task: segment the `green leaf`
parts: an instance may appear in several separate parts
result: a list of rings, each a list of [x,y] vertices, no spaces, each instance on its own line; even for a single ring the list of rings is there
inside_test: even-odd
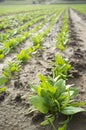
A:
[[[80,106],[78,107],[85,106],[86,104],[86,102],[74,102],[70,104],[73,106]]]
[[[41,124],[43,126],[50,124],[51,121],[52,123],[55,119],[55,117],[53,116],[49,116],[51,117],[46,117],[48,118],[44,120]]]
[[[64,109],[68,104],[70,100],[70,90],[68,90],[66,96],[65,101],[64,99],[63,104],[61,108]]]
[[[41,74],[40,73],[39,78],[42,82],[45,82],[47,80],[46,77]]]
[[[67,128],[67,124],[65,124],[61,127],[57,129],[59,130],[66,130]]]
[[[0,87],[0,94],[5,92],[6,91],[6,87],[2,87],[1,89]]]
[[[43,98],[39,96],[34,96],[30,98],[30,102],[33,104],[36,109],[45,114],[47,114],[47,113],[49,109],[49,108],[45,106],[45,102],[44,98]]]
[[[58,91],[57,95],[60,96],[61,93],[65,92],[66,87],[65,82],[65,80],[61,79],[60,79],[53,85],[57,87],[57,93]]]
[[[1,61],[4,57],[4,54],[0,54],[0,59]]]
[[[70,88],[72,90],[70,91],[74,91],[73,92],[71,96],[71,99],[74,99],[76,96],[77,98],[77,96],[79,92],[80,91],[76,88],[72,88],[74,87]]]
[[[48,115],[46,120],[40,124],[42,125],[46,125],[50,124],[52,126],[53,130],[56,130],[55,125],[54,127],[53,121],[55,120],[55,116],[53,115]]]
[[[53,85],[58,87],[60,88],[63,87],[61,88],[66,88],[65,84],[65,80],[61,79],[60,79]]]
[[[62,124],[61,125],[69,123],[69,122],[72,118],[72,116],[68,116],[66,120],[64,121],[62,121],[58,124]]]
[[[85,111],[85,109],[78,107],[68,106],[70,107],[66,107],[60,112],[63,114],[67,115],[71,115],[81,112]]]
[[[0,78],[0,86],[4,85],[7,81],[7,78],[3,76],[1,77]]]
[[[55,57],[56,61],[56,64],[60,64],[63,65],[65,63],[63,58],[62,58],[60,54],[59,54]]]

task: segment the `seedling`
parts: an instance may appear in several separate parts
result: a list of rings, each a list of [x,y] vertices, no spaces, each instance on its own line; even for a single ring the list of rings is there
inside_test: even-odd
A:
[[[16,44],[16,42],[17,42],[15,38],[13,38],[7,42],[4,42],[4,44],[5,48],[10,49],[15,48]]]
[[[1,89],[0,87],[0,94],[4,93],[6,91],[6,87],[2,87]]]
[[[30,58],[31,57],[26,50],[21,50],[21,51],[17,56],[17,60],[21,61],[23,63],[27,62]]]
[[[68,74],[68,71],[73,69],[73,68],[69,62],[69,60],[67,59],[61,58],[63,57],[59,54],[56,56],[55,57],[54,67],[52,68],[53,78],[57,78],[55,77],[59,76],[59,78],[67,79],[69,76],[72,76]]]
[[[1,76],[0,79],[0,86],[3,86],[8,82],[8,78],[5,76]]]
[[[69,32],[68,19],[68,14],[67,12],[64,18],[62,23],[62,27],[59,33],[58,34],[57,38],[56,47],[60,49],[61,50],[65,50],[68,42],[69,40]]]
[[[44,37],[47,36],[50,31],[51,27],[49,27],[44,31],[43,35]]]
[[[38,86],[32,88],[34,91],[36,95],[35,96],[31,96],[30,99],[31,104],[38,110],[42,113],[44,114],[48,114],[50,115],[51,113],[51,118],[48,118],[47,121],[43,122],[42,125],[44,124],[51,123],[51,125],[53,125],[52,123],[54,120],[56,115],[57,117],[58,113],[64,114],[64,115],[68,116],[76,114],[76,113],[85,111],[85,109],[84,109],[80,107],[79,108],[80,103],[75,101],[75,99],[78,94],[78,90],[74,87],[71,85],[67,85],[65,80],[56,78],[54,79],[40,75],[39,78],[40,78],[40,82]],[[83,105],[85,105],[86,103],[86,102],[82,104]],[[54,130],[56,130],[55,127],[54,128],[53,126]],[[60,130],[60,128],[58,129]],[[65,127],[66,129],[66,126]]]
[[[40,34],[38,34],[34,36],[31,37],[33,38],[31,38],[34,44],[35,45],[40,44],[40,46],[43,41],[43,35],[39,33]]]
[[[7,76],[7,79],[10,79],[21,70],[21,66],[19,62],[13,62],[15,63],[11,62],[8,62],[8,66],[3,69],[3,74],[6,78]]]
[[[34,46],[31,47],[26,50],[30,56],[37,51],[37,50],[42,48],[39,43],[38,45]]]
[[[66,44],[67,44],[69,40],[68,35],[65,31],[60,31],[62,32],[59,32],[57,39],[56,47],[60,49],[61,50],[65,50],[66,46]]]
[[[1,61],[4,57],[4,53],[2,49],[0,49],[0,59]]]
[[[4,54],[0,54],[0,59],[1,61],[4,57]]]

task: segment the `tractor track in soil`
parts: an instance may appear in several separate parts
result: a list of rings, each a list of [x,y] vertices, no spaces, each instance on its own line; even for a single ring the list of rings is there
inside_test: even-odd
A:
[[[70,59],[70,61],[74,68],[74,71],[72,73],[74,77],[75,78],[70,78],[68,82],[68,83],[72,84],[76,84],[75,85],[79,90],[79,95],[77,99],[79,101],[85,101],[86,103],[86,20],[81,17],[81,14],[77,13],[75,10],[69,9],[69,17],[70,33],[70,42],[68,47],[64,54],[64,55]],[[72,120],[70,122],[68,128],[68,130],[86,130],[86,113],[84,112],[85,113],[80,113],[74,116]]]

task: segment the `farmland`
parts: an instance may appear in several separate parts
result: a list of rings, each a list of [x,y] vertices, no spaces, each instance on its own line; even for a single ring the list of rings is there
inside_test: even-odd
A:
[[[0,130],[86,130],[86,75],[86,4],[74,5],[58,4],[60,5],[38,5],[34,6],[26,5],[13,6],[7,5],[0,5]]]

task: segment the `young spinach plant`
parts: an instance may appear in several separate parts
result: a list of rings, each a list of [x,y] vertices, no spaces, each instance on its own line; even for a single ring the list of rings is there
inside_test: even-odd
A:
[[[53,78],[57,77],[58,75],[60,79],[61,78],[66,79],[70,76],[72,76],[68,74],[68,71],[72,70],[73,68],[69,62],[69,60],[67,59],[65,59],[59,54],[55,56],[55,58],[54,67],[52,68]]]
[[[31,103],[35,108],[41,112],[41,113],[50,115],[51,113],[51,117],[48,118],[46,122],[45,120],[42,124],[46,124],[50,122],[49,121],[50,119],[51,123],[53,122],[55,118],[58,114],[59,113],[63,114],[67,116],[73,115],[79,112],[82,112],[86,110],[82,108],[81,109],[80,104],[85,105],[86,103],[79,103],[77,100],[77,103],[75,99],[78,94],[78,90],[74,87],[71,85],[67,85],[65,80],[63,79],[59,79],[56,77],[55,79],[43,76],[44,75],[40,75],[39,78],[40,78],[40,82],[38,86],[34,87],[33,88],[33,89],[35,93],[34,93],[35,95],[30,97],[30,99],[29,99]],[[58,129],[60,130],[60,128]],[[56,130],[55,128],[54,130]]]

